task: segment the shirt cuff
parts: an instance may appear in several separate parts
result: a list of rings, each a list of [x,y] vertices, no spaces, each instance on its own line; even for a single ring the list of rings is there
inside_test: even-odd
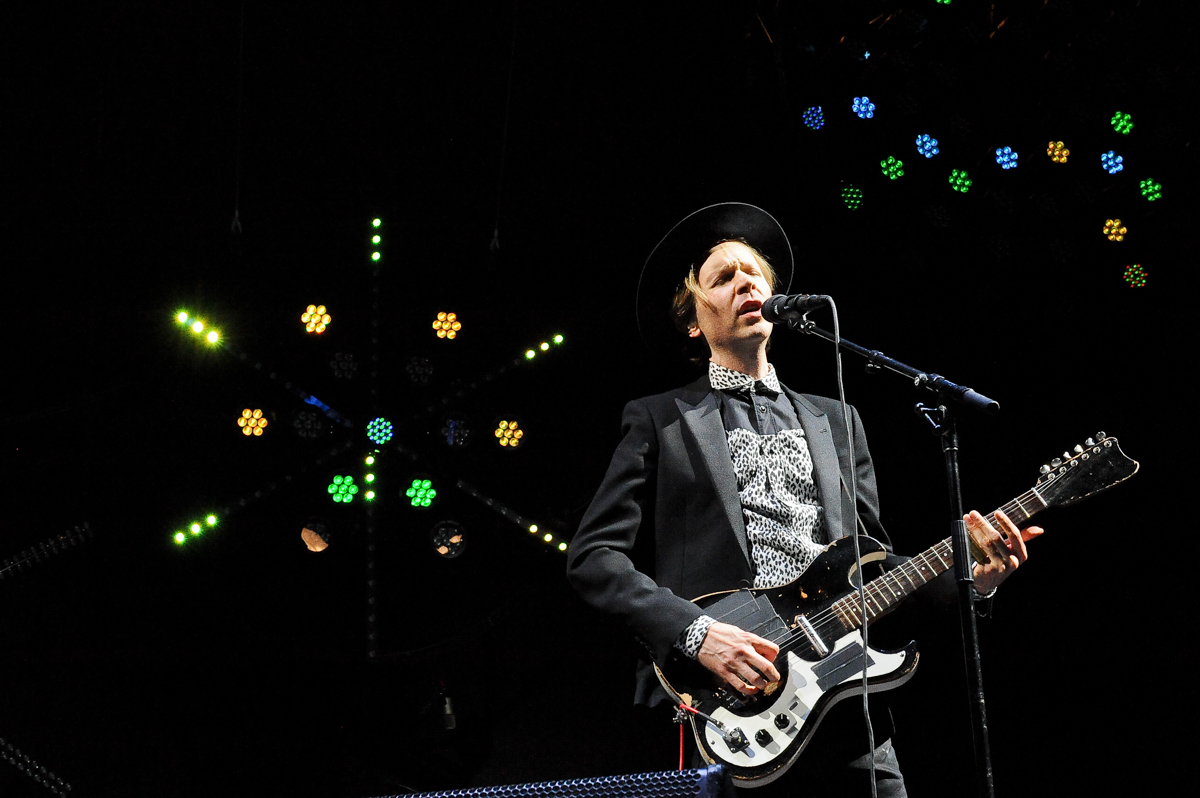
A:
[[[690,659],[696,659],[709,628],[716,620],[703,614],[685,628],[675,642],[673,646]]]

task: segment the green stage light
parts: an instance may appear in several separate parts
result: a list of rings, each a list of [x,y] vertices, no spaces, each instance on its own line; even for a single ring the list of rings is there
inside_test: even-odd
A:
[[[327,488],[328,493],[335,503],[350,503],[355,495],[359,492],[358,486],[354,484],[353,477],[340,475],[336,475],[331,483]]]
[[[893,181],[904,175],[903,166],[903,162],[893,156],[890,156],[880,162],[883,174]]]
[[[1127,135],[1132,131],[1133,125],[1130,114],[1124,113],[1117,111],[1110,121],[1114,129],[1119,133]]]
[[[411,506],[421,508],[428,508],[437,495],[437,491],[432,485],[432,481],[429,479],[415,478],[412,482],[411,486],[406,490],[404,495],[410,500]]]
[[[973,183],[968,174],[965,170],[954,169],[949,177],[949,181],[953,190],[966,193]]]
[[[174,542],[178,545],[183,545],[186,541],[186,535],[182,532],[176,532],[173,538]]]
[[[843,189],[841,196],[847,207],[852,210],[858,209],[862,204],[863,192],[855,186],[851,185]]]
[[[1162,197],[1162,185],[1150,179],[1140,181],[1140,188],[1142,196],[1149,201],[1154,201]]]
[[[369,258],[373,265],[378,264],[381,260],[382,237],[380,233],[382,222],[380,218],[374,218],[371,223],[373,232],[370,238],[370,253]]]

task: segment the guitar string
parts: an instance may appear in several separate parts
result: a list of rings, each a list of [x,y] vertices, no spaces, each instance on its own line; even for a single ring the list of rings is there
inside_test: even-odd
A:
[[[938,551],[950,545],[951,539],[947,538],[907,562],[867,583],[863,588],[877,605],[889,606],[927,584],[953,566],[952,550],[946,551],[944,559]],[[860,628],[862,619],[857,606],[852,614],[846,606],[839,607],[847,597],[843,596],[816,614],[806,617],[820,638],[825,639],[830,631],[840,626],[848,632]],[[990,514],[989,521],[997,525],[996,512],[1002,512],[1018,524],[1028,519],[1046,505],[1034,487]],[[791,627],[782,630],[782,637],[771,640],[783,651],[788,650],[794,643],[807,640],[805,630]],[[929,555],[937,556],[945,567],[928,577],[922,573],[922,569],[936,568],[929,559]],[[901,588],[899,597],[895,590],[885,595],[882,591],[889,578]],[[905,590],[899,580],[901,576],[907,576],[910,588]],[[871,611],[867,623],[880,616],[883,612]],[[1031,510],[1024,509],[1031,499],[1038,504]],[[921,584],[915,584],[913,576],[921,579]],[[922,563],[913,567],[914,563]]]

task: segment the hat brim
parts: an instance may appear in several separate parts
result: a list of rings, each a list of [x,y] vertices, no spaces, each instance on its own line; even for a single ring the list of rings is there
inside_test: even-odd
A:
[[[729,202],[711,205],[696,211],[677,223],[652,251],[643,268],[638,285],[636,308],[639,331],[643,341],[653,354],[682,352],[686,343],[670,317],[670,303],[675,291],[681,286],[690,266],[697,265],[705,259],[710,249],[722,240],[741,239],[759,251],[771,265],[776,274],[775,293],[788,293],[794,269],[792,249],[783,228],[774,217],[760,208],[746,203]]]

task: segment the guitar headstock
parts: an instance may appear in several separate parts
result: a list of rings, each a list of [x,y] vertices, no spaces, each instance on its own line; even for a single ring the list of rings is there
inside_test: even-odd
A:
[[[1100,432],[1093,437],[1074,447],[1073,451],[1064,453],[1041,467],[1036,488],[1048,506],[1067,506],[1123,482],[1137,472],[1140,464],[1127,456],[1120,449],[1117,439]]]

